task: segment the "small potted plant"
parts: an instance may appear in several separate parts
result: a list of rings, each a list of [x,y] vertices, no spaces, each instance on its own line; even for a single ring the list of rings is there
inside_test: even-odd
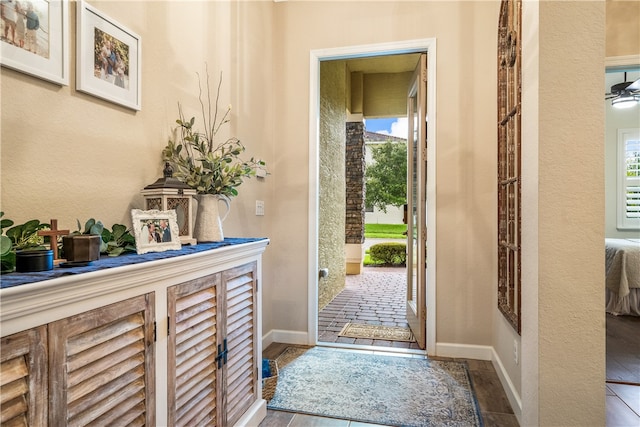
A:
[[[53,251],[44,246],[45,238],[38,235],[38,231],[49,228],[49,224],[43,223],[36,219],[28,221],[24,224],[14,225],[14,221],[2,217],[0,224],[2,231],[7,228],[5,235],[0,236],[0,255],[1,273],[11,273],[16,269],[21,272],[29,272],[49,270],[53,269]],[[0,212],[0,217],[4,216],[4,212]]]
[[[79,219],[77,222],[78,226],[78,230],[62,238],[64,256],[68,265],[75,265],[86,264],[99,259],[101,250],[102,240],[102,234],[104,227],[102,223],[91,218],[85,224],[84,230],[81,229],[81,225]]]
[[[230,121],[231,105],[218,121],[218,101],[222,77],[221,73],[213,108],[209,80],[209,76],[207,72],[207,105],[203,100],[201,85],[199,96],[202,111],[203,131],[195,130],[195,116],[189,120],[185,119],[181,105],[178,103],[178,113],[177,126],[162,153],[163,161],[169,163],[176,177],[197,191],[196,199],[198,203],[196,224],[194,228],[194,235],[198,241],[219,241],[224,239],[217,206],[221,199],[229,209],[229,198],[238,195],[237,188],[245,178],[255,176],[258,169],[264,169],[265,163],[252,157],[246,161],[239,157],[246,149],[238,138],[232,137],[218,143],[215,138],[222,125]]]

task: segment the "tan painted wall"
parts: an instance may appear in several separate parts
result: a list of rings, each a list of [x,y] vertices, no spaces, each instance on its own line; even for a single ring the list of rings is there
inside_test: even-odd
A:
[[[414,71],[403,73],[386,73],[364,74],[364,116],[369,118],[386,117],[395,117],[406,116],[407,106],[406,92]]]
[[[290,267],[276,275],[289,278],[279,291],[272,328],[306,331],[307,313],[300,305],[306,297],[307,257],[306,237],[308,224],[308,178],[309,50],[316,49],[435,37],[438,44],[438,219],[438,281],[443,284],[438,290],[438,342],[490,345],[494,293],[495,237],[495,109],[487,107],[486,99],[495,99],[495,59],[497,2],[369,2],[364,8],[362,2],[336,2],[313,2],[276,2],[276,63],[281,72],[277,78],[278,97],[276,115],[287,119],[289,125],[281,129],[279,144],[284,148],[275,154],[280,177],[276,204],[286,206],[299,214],[273,223],[273,236],[289,233],[300,236],[280,255],[290,260]],[[298,301],[296,311],[284,310],[285,300],[292,306]],[[371,22],[376,22],[376,31],[371,31]]]
[[[636,55],[640,54],[640,1],[634,0],[606,0],[606,57],[612,57],[619,56]]]
[[[526,182],[523,206],[523,228],[528,232],[522,237],[531,239],[523,250],[523,273],[533,273],[524,278],[522,353],[523,425],[557,426],[562,425],[604,425],[605,319],[603,296],[604,261],[603,256],[604,219],[604,118],[602,94],[604,75],[605,27],[604,2],[575,2],[549,1],[527,6],[526,13],[536,8],[537,19],[525,18],[525,22],[539,22],[538,30],[529,34],[538,41],[527,40],[527,51],[523,46],[524,83],[530,85],[523,101],[523,146],[527,147],[527,177],[536,177],[530,170],[537,170],[537,182]],[[557,78],[558,69],[574,77],[568,80]],[[582,46],[578,58],[573,54],[577,45]],[[579,146],[579,162],[574,161]],[[537,230],[535,237],[530,234],[531,230]],[[529,117],[539,120],[531,124]]]
[[[2,208],[6,216],[20,222],[34,217],[44,221],[57,217],[61,228],[76,229],[76,217],[82,221],[94,216],[109,225],[115,222],[130,224],[130,208],[142,207],[141,189],[162,175],[161,151],[177,118],[177,101],[183,102],[185,115],[196,116],[196,124],[201,123],[196,72],[204,75],[205,63],[209,65],[212,81],[216,83],[220,70],[224,73],[221,108],[233,103],[232,124],[221,131],[220,136],[234,134],[245,143],[249,154],[271,161],[271,140],[274,127],[269,105],[272,99],[271,58],[262,52],[271,50],[271,6],[265,3],[181,2],[131,2],[106,1],[90,3],[106,14],[139,34],[142,41],[142,111],[135,112],[75,90],[75,2],[70,4],[71,54],[71,84],[61,87],[2,67]],[[255,196],[267,200],[266,211],[271,212],[269,179],[262,182],[253,179],[240,188],[240,196],[233,201],[232,213],[226,223],[228,235],[266,235],[264,219],[253,216]]]
[[[176,116],[176,101],[182,101],[188,114],[198,113],[196,74],[207,61],[214,74],[224,69],[223,105],[234,104],[231,133],[246,141],[249,152],[266,160],[272,173],[264,182],[253,180],[242,186],[224,230],[228,236],[268,235],[272,240],[265,254],[263,331],[278,329],[307,331],[309,158],[309,50],[432,37],[437,39],[438,110],[437,151],[438,177],[438,343],[494,345],[501,359],[510,358],[512,332],[502,324],[495,306],[495,109],[487,101],[495,98],[495,47],[499,2],[184,2],[90,2],[143,37],[143,111],[136,113],[73,90],[75,86],[59,87],[5,68],[1,70],[2,211],[15,220],[59,218],[61,227],[74,228],[76,218],[100,217],[106,224],[129,221],[129,208],[141,206],[140,189],[161,175],[160,153]],[[604,225],[602,148],[598,141],[586,146],[583,142],[603,133],[601,101],[604,45],[600,2],[540,2],[541,28],[526,29],[540,51],[527,57],[530,104],[524,124],[540,139],[533,152],[541,154],[529,176],[542,178],[529,198],[534,211],[526,217],[532,252],[522,271],[531,272],[524,284],[530,303],[525,305],[521,366],[506,366],[517,387],[522,376],[525,421],[538,420],[543,425],[566,423],[602,424],[603,404],[604,341],[601,286],[593,279],[603,275],[601,250]],[[576,221],[570,200],[595,208]],[[570,174],[564,163],[579,145],[581,161]],[[574,199],[565,199],[562,182],[581,188]],[[254,217],[254,199],[265,200],[266,217]],[[575,80],[557,79],[558,71],[578,73]],[[71,3],[71,29],[75,24],[75,3]],[[581,46],[581,54],[575,62],[575,46]],[[584,99],[576,109],[572,99]]]
[[[161,153],[177,116],[177,101],[183,102],[186,115],[199,114],[197,72],[203,74],[207,62],[214,82],[221,70],[225,74],[220,106],[233,105],[230,127],[219,134],[236,135],[247,145],[247,153],[264,159],[272,173],[276,168],[273,156],[273,144],[276,128],[273,113],[273,57],[266,53],[273,51],[272,2],[239,2],[235,3],[192,1],[89,1],[93,6],[140,35],[142,42],[142,111],[135,112],[75,90],[75,2],[70,2],[70,86],[61,87],[3,67],[0,72],[1,108],[1,211],[19,223],[34,217],[44,221],[57,217],[60,228],[76,229],[76,219],[99,218],[108,226],[114,223],[130,224],[130,209],[142,207],[141,189],[156,180],[162,174]],[[232,212],[224,223],[226,236],[269,236],[268,220],[280,212],[273,202],[274,175],[261,182],[252,178],[239,189],[240,195],[232,201]],[[255,199],[265,200],[266,216],[255,217]],[[264,270],[267,277],[273,263],[268,260],[276,253],[272,250],[264,254]]]

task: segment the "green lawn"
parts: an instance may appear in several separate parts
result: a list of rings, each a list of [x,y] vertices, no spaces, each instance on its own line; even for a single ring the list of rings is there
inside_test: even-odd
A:
[[[406,232],[407,225],[403,224],[365,224],[365,238],[405,238],[407,237],[402,233]]]
[[[365,254],[363,261],[363,265],[366,266],[381,265],[384,263],[376,262],[372,261],[369,252],[369,250],[367,250],[366,249]]]

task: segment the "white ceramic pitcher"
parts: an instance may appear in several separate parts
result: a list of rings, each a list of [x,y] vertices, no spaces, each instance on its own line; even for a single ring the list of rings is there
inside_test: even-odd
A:
[[[197,209],[196,221],[194,229],[194,236],[198,242],[216,242],[223,241],[224,237],[222,223],[226,218],[230,210],[230,199],[226,196],[222,195],[204,194],[197,194],[196,199],[198,204]],[[226,208],[224,214],[220,215],[219,202],[223,202]]]

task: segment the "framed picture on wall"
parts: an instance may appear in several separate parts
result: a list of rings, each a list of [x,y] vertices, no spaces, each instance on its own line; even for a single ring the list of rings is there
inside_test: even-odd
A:
[[[68,0],[1,0],[0,62],[3,66],[61,85],[69,85],[69,41],[68,18]]]
[[[135,110],[141,110],[141,37],[135,33],[83,1],[79,0],[77,4],[77,57],[76,86],[78,90],[126,107]]]
[[[132,226],[136,243],[136,249],[138,254],[143,254],[149,252],[160,252],[170,250],[180,250],[182,247],[179,235],[179,230],[177,222],[177,215],[175,210],[159,211],[161,210],[148,210],[132,209],[131,213],[132,217]]]

